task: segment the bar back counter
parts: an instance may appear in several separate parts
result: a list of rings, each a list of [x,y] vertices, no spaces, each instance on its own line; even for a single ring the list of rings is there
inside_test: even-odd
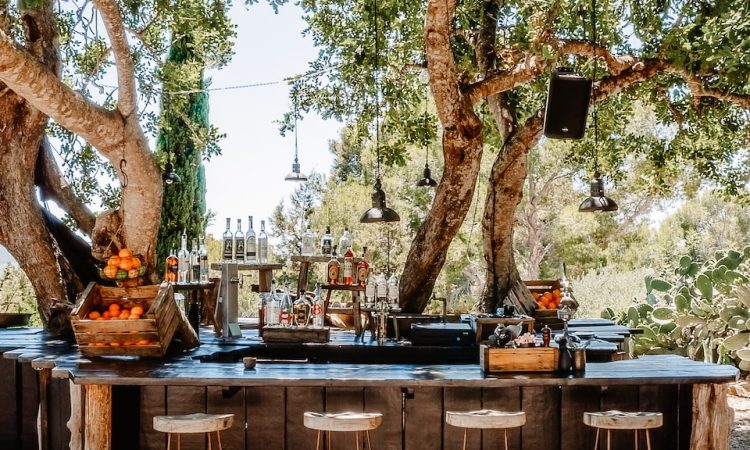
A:
[[[228,350],[202,346],[202,354],[159,360],[116,358],[83,359],[70,344],[47,340],[42,332],[0,331],[0,351],[4,351],[0,374],[9,383],[0,383],[0,438],[4,449],[35,449],[40,438],[44,448],[135,449],[165,449],[166,436],[153,430],[152,422],[155,415],[203,412],[236,414],[233,427],[221,434],[225,449],[314,449],[316,432],[303,427],[304,411],[375,411],[383,413],[383,424],[372,432],[374,449],[461,449],[463,432],[443,422],[446,410],[497,409],[526,411],[527,425],[510,432],[510,449],[575,450],[594,448],[595,430],[582,424],[583,412],[614,409],[663,412],[665,425],[651,433],[654,449],[725,449],[733,416],[726,402],[726,385],[739,375],[734,367],[700,363],[676,356],[650,356],[632,360],[588,364],[585,373],[564,377],[551,373],[485,375],[477,364],[365,364],[259,361],[255,368],[247,371],[241,361],[216,362],[204,356]],[[469,434],[469,449],[502,449],[502,431],[477,431]],[[613,433],[612,449],[633,448],[633,433]],[[203,434],[183,438],[183,448],[207,448]],[[333,441],[332,449],[352,448],[353,441],[344,436]],[[37,437],[35,424],[38,412],[43,432]]]

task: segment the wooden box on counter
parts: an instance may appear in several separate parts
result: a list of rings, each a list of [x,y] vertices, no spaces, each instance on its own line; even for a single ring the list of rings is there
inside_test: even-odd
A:
[[[486,345],[480,345],[480,366],[485,373],[515,372],[551,372],[557,370],[558,360],[558,349],[549,347],[509,348],[493,348]]]
[[[326,343],[330,341],[330,328],[320,328],[298,327],[265,326],[263,330],[262,338],[264,342],[269,343]]]
[[[175,301],[172,286],[167,283],[129,288],[107,287],[92,282],[85,289],[77,306],[72,312],[71,321],[80,352],[86,356],[99,356],[122,355],[157,357],[163,357],[175,335],[179,333],[185,347],[189,348],[199,345],[197,336]],[[94,320],[88,319],[90,312],[96,309],[104,309],[115,302],[126,308],[141,306],[145,313],[138,320]]]

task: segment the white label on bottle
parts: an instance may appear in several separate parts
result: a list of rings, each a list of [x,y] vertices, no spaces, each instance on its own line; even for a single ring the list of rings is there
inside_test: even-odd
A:
[[[233,239],[231,238],[224,238],[223,243],[223,251],[222,255],[224,260],[231,260],[233,256]]]
[[[247,239],[246,248],[246,259],[249,261],[255,261],[256,259],[256,251],[257,253],[256,247],[257,247],[255,238],[253,237],[252,237]]]

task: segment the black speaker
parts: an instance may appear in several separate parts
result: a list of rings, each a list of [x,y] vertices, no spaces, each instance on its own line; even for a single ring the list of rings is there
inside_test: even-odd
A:
[[[591,91],[592,81],[579,75],[568,68],[558,68],[551,75],[545,113],[544,130],[544,136],[555,139],[580,139],[584,137]]]

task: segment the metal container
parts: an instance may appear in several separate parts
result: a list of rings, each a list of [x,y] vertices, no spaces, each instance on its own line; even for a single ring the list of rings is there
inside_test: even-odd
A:
[[[573,354],[573,370],[577,372],[581,372],[585,371],[586,363],[586,353],[585,349],[577,349],[572,352]]]

